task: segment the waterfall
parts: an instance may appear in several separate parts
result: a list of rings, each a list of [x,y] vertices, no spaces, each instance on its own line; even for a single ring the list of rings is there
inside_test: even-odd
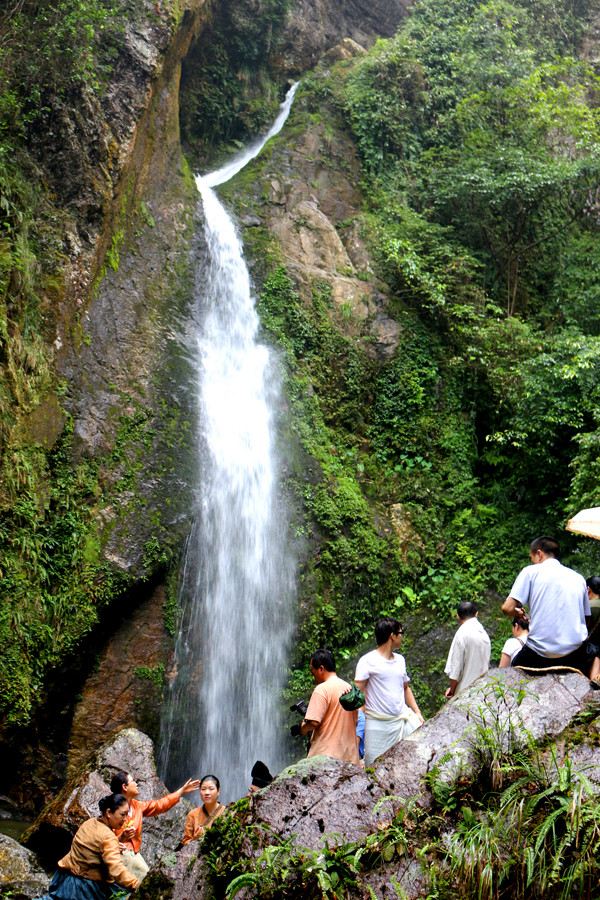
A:
[[[213,773],[221,779],[224,800],[236,799],[247,791],[252,763],[260,758],[275,772],[285,763],[279,710],[294,612],[294,567],[287,541],[287,524],[278,472],[275,419],[281,388],[277,359],[273,351],[258,340],[259,323],[241,242],[233,222],[213,189],[238,173],[284,125],[297,88],[292,86],[270,131],[217,171],[196,178],[203,208],[208,261],[198,269],[196,296],[197,329],[192,350],[196,362],[199,423],[198,446],[198,511],[186,548],[180,582],[180,628],[175,650],[175,663],[161,729],[160,769],[162,777],[173,789],[190,777]]]

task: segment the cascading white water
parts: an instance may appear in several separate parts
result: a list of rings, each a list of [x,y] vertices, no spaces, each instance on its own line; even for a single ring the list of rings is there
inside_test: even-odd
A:
[[[275,418],[280,392],[280,378],[274,352],[258,340],[259,323],[242,245],[233,222],[212,188],[230,179],[260,152],[266,141],[281,129],[289,113],[297,85],[292,86],[270,131],[217,171],[196,179],[203,204],[208,261],[198,273],[197,304],[198,333],[195,343],[198,370],[199,436],[199,512],[187,543],[180,590],[181,622],[175,653],[175,668],[162,724],[160,762],[162,776],[171,787],[190,777],[214,772],[221,780],[224,799],[234,799],[246,792],[253,762],[260,758],[276,771],[284,763],[279,708],[293,618],[294,566],[288,548],[286,520],[278,477]]]

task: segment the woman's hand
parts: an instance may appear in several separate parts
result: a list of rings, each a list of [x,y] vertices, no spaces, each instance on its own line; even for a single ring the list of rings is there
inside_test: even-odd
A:
[[[185,784],[180,787],[177,792],[181,798],[183,794],[198,790],[200,785],[200,779],[188,779]]]
[[[123,830],[119,836],[120,841],[130,841],[135,834],[135,828],[133,825],[129,825]]]

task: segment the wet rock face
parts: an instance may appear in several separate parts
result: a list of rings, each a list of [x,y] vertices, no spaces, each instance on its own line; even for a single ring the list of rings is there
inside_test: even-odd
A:
[[[154,564],[146,549],[179,546],[187,528],[191,499],[190,474],[193,464],[192,435],[195,416],[186,329],[193,303],[193,263],[191,245],[196,224],[197,194],[180,155],[178,116],[179,62],[195,26],[182,24],[180,36],[173,36],[168,20],[156,16],[153,3],[148,20],[128,25],[124,51],[106,99],[104,114],[114,156],[107,170],[111,182],[100,229],[91,240],[101,271],[97,273],[82,241],[80,254],[91,277],[98,277],[91,301],[84,290],[75,298],[79,319],[80,340],[59,333],[61,374],[70,382],[66,405],[74,421],[74,455],[102,460],[99,482],[104,498],[95,515],[104,558],[114,567],[135,578],[144,577]],[[189,0],[198,15],[203,3]]]
[[[162,586],[156,588],[151,597],[134,611],[108,643],[101,655],[96,669],[88,678],[74,712],[69,749],[69,773],[76,772],[89,756],[89,750],[103,731],[110,733],[134,725],[156,737],[164,675],[171,651],[171,639],[165,630],[164,619],[165,592]]]
[[[344,38],[349,38],[362,45],[369,46],[378,37],[387,37],[395,33],[410,4],[404,0],[346,0],[343,4],[336,0],[296,0],[290,13],[281,52],[287,71],[299,73],[315,65],[324,52]]]
[[[49,878],[39,864],[34,854],[17,842],[6,836],[0,834],[0,896],[9,897],[13,900],[38,897],[48,889]]]

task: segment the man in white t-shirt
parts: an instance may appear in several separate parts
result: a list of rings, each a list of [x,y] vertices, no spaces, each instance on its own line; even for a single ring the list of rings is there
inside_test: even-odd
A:
[[[400,622],[390,617],[378,620],[375,629],[377,648],[361,657],[356,666],[355,683],[365,694],[365,764],[369,765],[379,756],[422,724],[424,720],[410,687],[404,657],[394,652],[401,644],[403,632]]]
[[[559,563],[559,544],[551,537],[539,537],[530,544],[531,565],[527,566],[519,573],[507,598],[502,605],[502,612],[511,617],[523,617],[525,613],[524,606],[528,606],[530,625],[526,646],[513,658],[512,665],[535,669],[551,668],[557,666],[575,668],[594,677],[600,674],[600,660],[588,657],[585,643],[588,633],[585,619],[591,615],[586,583],[582,575]]]
[[[457,608],[457,615],[460,625],[451,643],[445,670],[450,680],[450,684],[445,693],[446,699],[458,695],[467,689],[475,680],[487,672],[489,667],[491,648],[490,638],[478,619],[478,609],[475,603],[468,601],[462,601]]]

